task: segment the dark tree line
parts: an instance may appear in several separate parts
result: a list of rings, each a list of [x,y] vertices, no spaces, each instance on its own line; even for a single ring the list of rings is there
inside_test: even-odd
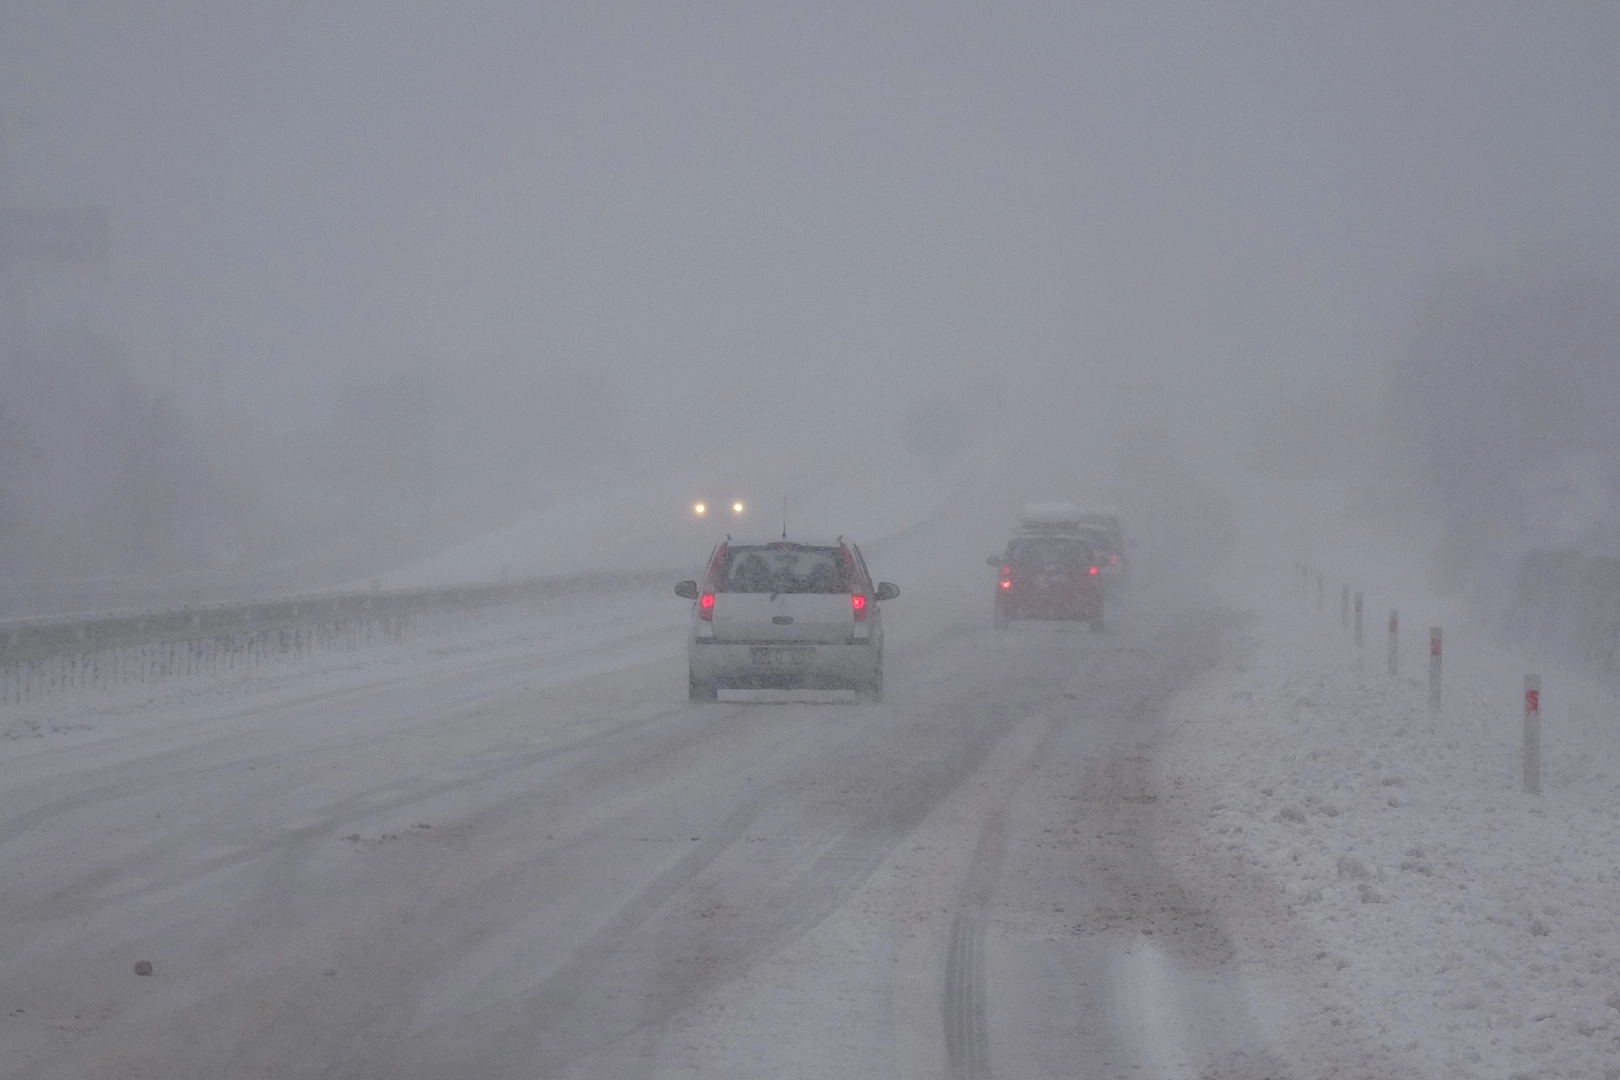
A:
[[[386,569],[648,467],[651,441],[631,438],[626,394],[603,367],[537,357],[531,361],[382,364],[344,379],[320,408],[259,407],[248,392],[182,406],[182,386],[156,392],[135,378],[119,349],[103,338],[81,333],[19,357],[0,358],[0,579],[79,578],[287,567],[310,589]]]
[[[83,333],[7,359],[0,397],[0,573],[10,577],[84,576],[175,572],[209,564],[235,509],[177,405],[138,386],[119,351],[107,340]]]
[[[1452,277],[1433,290],[1421,306],[1410,342],[1394,363],[1387,394],[1387,412],[1398,465],[1413,482],[1416,511],[1438,529],[1443,567],[1455,582],[1534,548],[1565,547],[1612,554],[1620,551],[1620,276],[1613,272],[1562,268]]]

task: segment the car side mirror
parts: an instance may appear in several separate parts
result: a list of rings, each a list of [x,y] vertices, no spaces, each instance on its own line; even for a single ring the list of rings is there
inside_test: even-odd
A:
[[[998,568],[1003,565],[1000,557],[996,556],[991,556],[986,559],[986,564],[992,567]]]
[[[674,590],[677,596],[695,601],[698,597],[698,588],[696,580],[685,580],[676,584]]]
[[[879,582],[876,587],[875,594],[875,599],[878,601],[892,600],[898,596],[900,591],[897,585],[889,582]]]

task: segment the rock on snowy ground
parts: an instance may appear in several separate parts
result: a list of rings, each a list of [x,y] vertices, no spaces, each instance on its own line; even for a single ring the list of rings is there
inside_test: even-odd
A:
[[[1518,722],[1504,680],[1458,680],[1441,715],[1430,714],[1424,685],[1385,674],[1382,648],[1359,655],[1332,618],[1277,599],[1250,613],[1238,651],[1196,691],[1179,699],[1159,762],[1161,790],[1168,791],[1161,855],[1199,891],[1217,900],[1247,977],[1297,1002],[1279,1052],[1302,1076],[1357,1075],[1355,1065],[1327,1067],[1352,1046],[1375,1046],[1380,1059],[1362,1061],[1367,1076],[1528,1077],[1618,1077],[1620,1062],[1620,798],[1614,798],[1616,731],[1549,721],[1543,797],[1518,791]],[[1524,670],[1512,657],[1499,657],[1499,671]]]

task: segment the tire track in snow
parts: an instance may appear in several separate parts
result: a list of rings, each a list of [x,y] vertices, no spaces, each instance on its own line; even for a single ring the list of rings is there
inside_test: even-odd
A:
[[[978,915],[957,915],[952,921],[946,965],[944,1007],[944,1025],[950,1080],[988,1080],[990,1073],[988,1061],[988,1031],[983,962],[984,917]]]
[[[496,1022],[505,1039],[529,1043],[529,1064],[542,1075],[564,1075],[663,1024],[718,982],[802,937],[843,905],[900,843],[939,803],[975,774],[1007,735],[1057,694],[1052,675],[1038,663],[1026,669],[1012,668],[962,702],[924,709],[897,729],[875,729],[876,744],[864,733],[801,765],[798,779],[769,794],[780,804],[770,809],[809,824],[830,811],[826,805],[801,805],[816,790],[804,783],[837,777],[845,790],[832,804],[840,822],[833,833],[818,829],[809,845],[799,838],[797,865],[761,881],[758,863],[708,856],[693,871],[651,882],[611,925],[578,949],[573,959],[523,1000],[520,1023]],[[723,923],[695,919],[681,904],[706,890],[734,899],[741,911]],[[984,903],[1000,863],[1001,833],[993,829],[991,839],[980,843]],[[632,1063],[615,1056],[614,1076],[651,1075],[656,1054]],[[761,792],[748,799],[746,819],[729,831],[731,844],[766,807]],[[492,1060],[523,1059],[523,1052],[513,1044],[492,1055]],[[846,814],[850,805],[865,806],[859,815]]]
[[[986,815],[969,860],[959,900],[961,910],[953,919],[949,936],[943,1003],[943,1023],[950,1080],[989,1080],[989,1032],[984,955],[987,915],[1006,854],[1006,813],[1012,799],[1030,775],[1032,764],[1042,758],[1060,728],[1048,715],[1030,717],[1045,726],[1032,748],[1017,762],[1012,777]]]

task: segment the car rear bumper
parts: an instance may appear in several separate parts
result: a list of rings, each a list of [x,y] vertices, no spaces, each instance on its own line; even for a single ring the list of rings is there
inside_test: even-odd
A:
[[[689,641],[690,674],[694,681],[726,688],[847,688],[868,685],[876,680],[881,662],[881,647],[871,644],[819,644],[767,642],[755,643],[709,643]]]

